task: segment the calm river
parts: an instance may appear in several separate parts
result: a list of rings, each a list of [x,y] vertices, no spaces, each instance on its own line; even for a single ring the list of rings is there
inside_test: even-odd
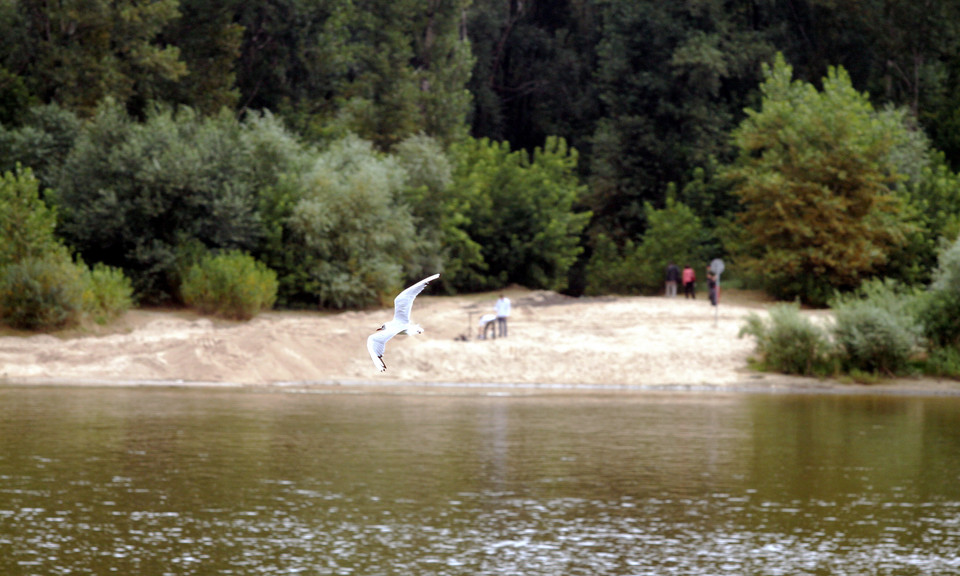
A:
[[[960,575],[960,398],[841,395],[683,394],[583,395],[521,397],[361,395],[226,390],[37,388],[0,387],[0,575],[104,574],[512,575]]]

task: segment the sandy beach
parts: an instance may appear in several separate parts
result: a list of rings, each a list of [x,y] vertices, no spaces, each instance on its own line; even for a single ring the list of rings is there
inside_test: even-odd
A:
[[[106,328],[97,327],[56,334],[28,335],[8,333],[0,339],[0,384],[278,386],[304,386],[351,391],[423,389],[490,392],[503,389],[518,393],[570,391],[729,390],[760,391],[766,390],[923,393],[960,393],[960,383],[949,381],[908,379],[868,386],[825,380],[756,373],[747,367],[755,345],[751,337],[737,337],[745,317],[752,312],[764,315],[771,302],[732,294],[720,307],[718,315],[705,299],[649,297],[570,298],[556,293],[518,289],[507,290],[514,304],[507,338],[483,340],[476,337],[478,316],[492,311],[497,294],[448,297],[423,294],[417,299],[412,318],[426,329],[419,337],[396,336],[388,345],[384,359],[389,370],[382,374],[375,371],[365,347],[366,337],[393,314],[391,309],[330,313],[308,312],[268,312],[244,323],[199,316],[188,311],[134,310]],[[805,312],[823,317],[822,310]]]

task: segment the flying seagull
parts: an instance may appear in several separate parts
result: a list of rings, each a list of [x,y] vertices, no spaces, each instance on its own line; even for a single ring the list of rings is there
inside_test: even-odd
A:
[[[434,274],[403,290],[394,300],[395,310],[393,319],[382,325],[372,334],[367,338],[367,348],[376,369],[381,372],[385,371],[386,367],[382,358],[385,350],[386,343],[397,334],[415,335],[423,333],[422,326],[410,322],[410,314],[413,303],[417,295],[424,290],[428,283],[438,278],[441,274]]]

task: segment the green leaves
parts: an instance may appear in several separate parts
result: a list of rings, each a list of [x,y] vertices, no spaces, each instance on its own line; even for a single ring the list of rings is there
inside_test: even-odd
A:
[[[63,215],[62,232],[87,260],[121,267],[131,274],[139,294],[148,301],[160,301],[174,297],[178,285],[177,256],[179,245],[194,240],[209,248],[236,248],[250,250],[256,248],[262,235],[258,189],[276,183],[281,170],[297,170],[297,149],[284,139],[275,122],[264,116],[241,124],[229,113],[203,119],[190,109],[155,109],[144,123],[136,123],[114,104],[106,103],[83,131],[61,171],[57,201]]]
[[[602,2],[603,28],[597,51],[599,58],[595,80],[605,113],[595,125],[591,163],[591,195],[588,201],[596,216],[594,227],[620,239],[639,237],[644,227],[642,208],[645,201],[662,207],[666,189],[670,182],[684,186],[692,169],[709,163],[711,156],[726,157],[730,154],[728,134],[755,85],[759,64],[773,51],[761,33],[762,25],[757,19],[766,8],[734,2],[703,1],[690,3],[625,0]]]
[[[699,272],[708,257],[706,247],[712,236],[702,225],[700,220],[688,206],[674,199],[672,193],[668,193],[666,207],[658,211],[649,203],[645,203],[644,209],[648,226],[638,245],[628,240],[621,252],[605,234],[600,234],[594,241],[594,250],[587,267],[587,294],[617,293],[622,294],[657,294],[663,289],[666,268],[672,262],[680,266],[691,265]]]
[[[567,284],[567,273],[581,251],[579,236],[590,218],[590,212],[575,212],[574,205],[583,191],[575,172],[577,158],[576,151],[568,148],[564,139],[550,137],[543,148],[537,148],[531,158],[525,151],[511,152],[508,144],[471,139],[453,149],[458,163],[454,173],[455,188],[462,191],[468,207],[463,229],[472,241],[481,246],[482,264],[474,263],[451,280],[459,287],[470,289],[491,289],[514,283],[534,288],[561,289]]]
[[[738,337],[751,336],[756,339],[756,350],[763,368],[789,374],[795,374],[808,376],[828,374],[832,369],[829,357],[830,343],[827,332],[820,326],[801,314],[798,304],[778,304],[770,309],[768,318],[764,318],[755,313],[749,314],[739,332]]]
[[[352,136],[334,144],[317,158],[312,168],[305,173],[300,183],[301,192],[288,221],[304,260],[297,265],[309,275],[301,289],[317,297],[321,306],[339,308],[367,306],[391,301],[405,279],[403,273],[415,250],[417,239],[412,214],[401,201],[407,175],[394,158],[373,151],[371,143]]]
[[[80,3],[76,0],[53,4],[33,3],[25,18],[31,50],[31,73],[39,93],[85,115],[92,113],[100,101],[108,97],[125,104],[131,103],[136,94],[142,101],[158,96],[163,83],[181,78],[187,71],[176,46],[166,45],[159,41],[160,30],[179,15],[177,0],[160,0],[153,2],[94,0]]]
[[[54,235],[57,219],[55,210],[51,209],[40,199],[38,183],[30,169],[23,169],[18,166],[14,172],[4,172],[0,178],[0,268],[10,264],[18,263],[29,258],[39,258],[49,252],[59,249],[60,245]]]
[[[61,327],[77,321],[81,315],[84,288],[83,275],[84,269],[73,262],[64,248],[49,251],[41,255],[28,257],[18,262],[0,267],[0,313],[4,321],[15,328],[30,330],[41,330]]]
[[[275,303],[278,285],[276,273],[248,254],[237,251],[228,251],[215,255],[208,255],[189,269],[182,286],[182,292],[185,303],[196,308],[202,313],[242,320],[251,319],[261,311],[270,309]]]
[[[800,297],[812,303],[824,304],[834,289],[852,289],[885,266],[891,253],[906,244],[912,225],[904,215],[904,200],[891,189],[899,177],[889,159],[902,126],[880,120],[865,96],[854,90],[844,69],[831,69],[820,92],[807,83],[791,81],[792,71],[780,56],[772,68],[765,68],[762,109],[748,111],[748,117],[734,133],[734,141],[741,152],[738,161],[725,173],[735,184],[734,192],[740,199],[743,209],[737,216],[745,242],[737,245],[736,257],[741,265],[762,278],[767,288],[777,296],[790,299]]]

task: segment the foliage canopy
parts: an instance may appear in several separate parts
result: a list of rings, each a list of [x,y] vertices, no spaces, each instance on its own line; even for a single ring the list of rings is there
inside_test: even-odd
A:
[[[54,235],[57,219],[55,210],[50,209],[39,197],[38,183],[31,170],[18,167],[14,172],[4,172],[0,178],[0,267],[20,262],[29,258],[38,258],[58,248],[59,244]]]
[[[269,117],[253,117],[242,124],[229,114],[203,118],[191,109],[154,108],[144,123],[135,122],[116,103],[105,102],[81,133],[62,170],[55,200],[64,217],[60,229],[69,243],[77,248],[86,260],[121,267],[131,274],[136,290],[146,301],[163,301],[175,297],[178,283],[178,261],[182,246],[195,241],[208,248],[255,249],[263,234],[258,208],[258,190],[278,180],[280,171],[296,169],[296,161],[288,156],[282,133]]]
[[[785,300],[798,297],[815,304],[824,305],[835,289],[855,289],[863,279],[877,273],[887,263],[891,252],[905,245],[912,226],[904,199],[892,190],[899,177],[889,159],[897,137],[890,124],[881,121],[865,95],[856,91],[843,68],[830,69],[820,92],[810,84],[792,79],[792,70],[780,56],[772,67],[764,66],[763,98],[760,110],[747,110],[747,118],[734,132],[734,140],[741,155],[725,175],[734,181],[734,191],[743,206],[736,218],[740,234],[729,243],[740,265],[762,278],[766,288]]]
[[[583,190],[576,173],[577,151],[569,148],[563,138],[548,138],[544,146],[536,149],[532,155],[523,150],[511,151],[509,144],[469,139],[453,148],[457,163],[454,173],[454,186],[464,194],[466,212],[462,227],[471,240],[481,247],[482,264],[473,263],[452,279],[461,289],[492,289],[515,283],[532,288],[563,289],[567,282],[567,273],[581,251],[579,236],[591,217],[589,212],[574,210]]]

